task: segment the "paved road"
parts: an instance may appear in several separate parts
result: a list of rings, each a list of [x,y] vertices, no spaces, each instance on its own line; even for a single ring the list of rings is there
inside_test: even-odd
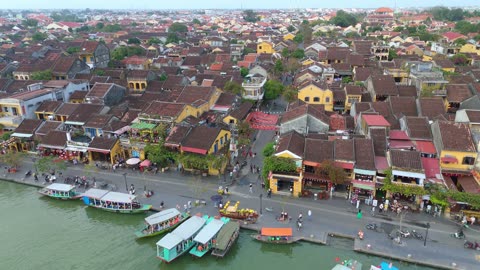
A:
[[[259,195],[263,193],[262,204],[262,214],[256,226],[295,227],[295,223],[281,223],[276,220],[276,216],[283,210],[288,212],[295,222],[299,213],[303,212],[305,222],[302,230],[295,234],[308,238],[319,239],[326,233],[331,233],[355,237],[359,229],[363,229],[367,223],[374,222],[380,224],[388,232],[396,230],[400,224],[399,217],[392,213],[385,215],[369,216],[366,206],[363,210],[365,214],[361,220],[356,218],[356,208],[343,198],[335,198],[328,200],[318,200],[277,196],[268,199],[261,189],[256,174],[247,173],[230,189],[232,193],[230,197],[223,200],[241,201],[241,207],[260,210],[260,200]],[[379,252],[387,256],[397,256],[407,259],[410,253],[412,260],[435,263],[449,267],[453,262],[461,269],[475,269],[479,253],[463,249],[463,241],[452,238],[448,235],[456,230],[455,224],[443,218],[434,218],[425,214],[411,214],[405,215],[402,223],[406,228],[415,229],[424,235],[425,229],[421,226],[427,222],[431,223],[426,248],[420,240],[410,239],[406,240],[406,246],[399,247],[387,238],[386,234],[372,232],[365,230],[365,240],[355,244],[356,248],[365,249],[370,244],[369,252]],[[214,215],[218,212],[209,198],[216,194],[217,187],[224,184],[223,177],[201,177],[181,174],[173,171],[154,175],[148,175],[129,170],[113,172],[101,170],[94,173],[98,182],[107,182],[115,185],[120,192],[125,192],[125,182],[122,173],[127,171],[127,185],[134,184],[141,201],[152,204],[157,208],[163,200],[166,207],[184,206],[189,201],[193,202],[198,199],[204,199],[208,201],[208,205],[197,207],[191,211]],[[33,177],[21,179],[27,169],[33,167],[31,161],[27,160],[23,170],[14,175],[5,175],[4,178],[15,178],[20,182],[33,183]],[[252,146],[255,150],[268,141],[270,131],[261,131],[258,138]],[[63,175],[85,175],[84,167],[71,165]],[[465,231],[468,239],[480,239],[478,231],[470,229]],[[149,190],[154,190],[155,194],[152,198],[145,198],[142,194],[144,186]],[[253,194],[249,193],[248,183],[255,183]],[[260,163],[262,158],[258,153],[252,162]],[[312,218],[307,217],[307,210],[312,210]],[[269,213],[265,208],[274,209]]]

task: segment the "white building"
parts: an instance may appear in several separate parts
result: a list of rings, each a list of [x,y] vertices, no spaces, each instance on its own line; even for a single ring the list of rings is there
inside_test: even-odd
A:
[[[262,100],[264,95],[264,90],[263,88],[267,80],[267,78],[257,73],[253,74],[248,74],[245,78],[242,84],[242,86],[245,90],[243,94],[242,92],[242,97],[246,99],[257,100]]]

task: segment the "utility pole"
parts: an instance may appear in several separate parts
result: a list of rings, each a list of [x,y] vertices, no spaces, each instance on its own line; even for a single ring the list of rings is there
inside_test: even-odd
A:
[[[123,173],[125,184],[126,191],[128,194],[128,188],[126,176],[128,174],[126,173],[127,172]]]
[[[424,246],[426,246],[427,239],[428,235],[428,232],[430,227],[430,223],[428,221],[426,224],[426,234],[424,240]]]

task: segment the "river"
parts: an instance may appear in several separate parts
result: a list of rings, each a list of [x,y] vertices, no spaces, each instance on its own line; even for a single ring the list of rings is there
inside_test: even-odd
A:
[[[302,243],[291,246],[278,246],[258,243],[252,240],[248,231],[242,232],[239,240],[225,258],[218,260],[209,255],[200,259],[194,259],[186,255],[168,265],[161,263],[155,256],[156,251],[155,244],[162,236],[140,241],[135,239],[133,231],[142,225],[145,215],[122,215],[104,212],[97,209],[86,208],[80,201],[59,201],[43,197],[36,192],[38,188],[0,181],[0,240],[0,269],[30,270],[83,269],[87,270],[114,269],[119,270],[140,269],[144,270],[157,269],[223,269],[227,267],[231,270],[242,269],[289,269],[321,269],[329,270],[336,264],[335,259],[355,258],[363,263],[365,270],[371,264],[379,264],[383,259],[372,256],[368,256],[351,251],[353,243],[347,240],[335,239],[333,247]],[[395,262],[393,264],[403,270],[421,270],[429,268]]]

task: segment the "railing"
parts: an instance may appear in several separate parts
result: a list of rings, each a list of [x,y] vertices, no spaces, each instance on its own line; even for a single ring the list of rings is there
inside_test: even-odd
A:
[[[20,116],[4,116],[0,118],[0,124],[4,125],[5,126],[18,126],[22,121],[22,117]]]

